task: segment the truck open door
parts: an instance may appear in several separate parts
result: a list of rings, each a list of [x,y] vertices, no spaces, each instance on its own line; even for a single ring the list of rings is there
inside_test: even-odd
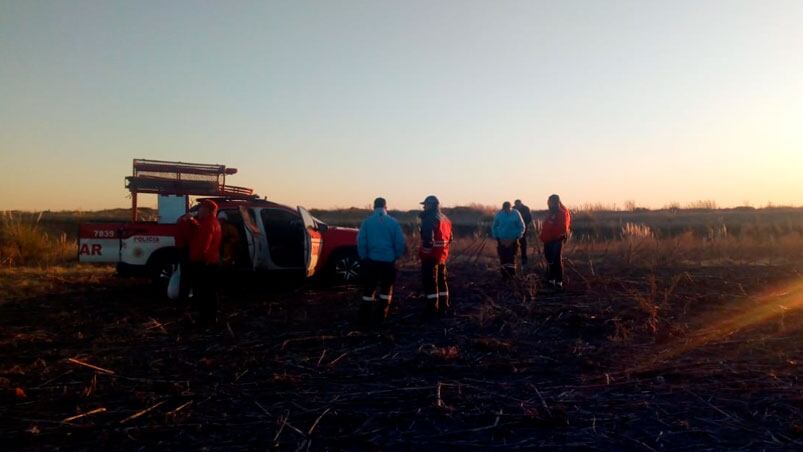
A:
[[[252,269],[255,270],[264,266],[267,254],[264,248],[265,241],[259,228],[250,210],[243,206],[239,206],[239,210],[242,217],[246,236],[248,244],[249,255],[251,262]]]
[[[305,262],[306,274],[308,277],[314,275],[321,252],[322,248],[322,234],[318,230],[315,222],[312,216],[307,210],[299,205],[297,208],[303,222],[305,233]]]

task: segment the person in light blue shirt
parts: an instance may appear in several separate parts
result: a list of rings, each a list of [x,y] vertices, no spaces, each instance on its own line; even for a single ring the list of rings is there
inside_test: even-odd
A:
[[[517,253],[518,242],[524,234],[525,230],[525,224],[520,213],[516,210],[511,208],[510,202],[505,201],[502,208],[495,216],[492,228],[492,235],[498,242],[498,252],[502,269],[501,269],[503,276],[508,277],[514,275],[516,271],[515,257]]]
[[[406,244],[403,232],[397,220],[387,214],[386,200],[380,197],[374,200],[374,212],[361,223],[357,239],[358,245],[358,253],[361,260],[361,272],[364,284],[359,317],[359,322],[366,326],[370,323],[381,324],[387,317],[392,299],[392,292],[396,277],[396,269],[395,262],[406,252]],[[375,298],[379,288],[379,300]]]

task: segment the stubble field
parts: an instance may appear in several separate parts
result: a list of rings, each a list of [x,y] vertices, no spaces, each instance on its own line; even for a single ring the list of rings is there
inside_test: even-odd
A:
[[[0,439],[14,449],[98,448],[221,449],[279,448],[283,449],[536,448],[566,447],[611,450],[798,449],[803,445],[803,389],[799,360],[803,354],[803,279],[800,274],[802,243],[794,231],[773,235],[679,233],[671,236],[623,225],[617,237],[584,240],[577,235],[566,249],[567,292],[555,294],[542,286],[540,264],[507,282],[499,276],[490,243],[480,231],[457,240],[449,269],[455,312],[441,319],[424,319],[417,264],[409,258],[402,263],[390,320],[380,329],[364,331],[354,327],[359,290],[355,287],[329,287],[315,281],[299,284],[262,277],[238,278],[222,292],[221,330],[206,332],[195,325],[195,314],[189,307],[168,302],[142,280],[117,278],[111,268],[78,266],[6,267],[0,274]]]

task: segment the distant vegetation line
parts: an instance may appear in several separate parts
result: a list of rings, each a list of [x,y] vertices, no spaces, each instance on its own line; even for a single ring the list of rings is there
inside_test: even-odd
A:
[[[669,242],[683,238],[686,247],[704,247],[712,243],[745,249],[768,250],[776,248],[783,250],[800,246],[803,241],[803,208],[783,207],[767,207],[761,208],[741,207],[720,209],[704,208],[672,208],[653,210],[635,208],[629,210],[576,209],[573,213],[572,242],[586,246],[603,243],[632,243],[633,239],[655,242]],[[0,214],[0,267],[70,263],[76,260],[78,224],[89,222],[125,222],[130,220],[130,209],[108,209],[96,211],[55,211],[35,212],[5,211]],[[457,237],[470,240],[487,236],[496,208],[473,205],[447,208],[443,209],[454,223]],[[311,209],[312,214],[330,225],[356,227],[371,211],[367,208],[349,208],[345,209]],[[414,239],[419,210],[393,211],[390,213],[399,219],[407,233]],[[157,217],[155,209],[142,208],[140,212],[142,220],[155,221]],[[546,211],[535,210],[536,230]]]

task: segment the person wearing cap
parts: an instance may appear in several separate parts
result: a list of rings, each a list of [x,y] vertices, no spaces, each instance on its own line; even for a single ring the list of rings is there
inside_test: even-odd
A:
[[[496,215],[493,222],[492,231],[493,237],[497,240],[498,244],[497,248],[503,276],[508,277],[516,274],[516,265],[515,260],[518,244],[525,231],[525,225],[520,213],[516,210],[512,209],[510,202],[505,201],[500,211]]]
[[[197,217],[188,216],[185,220],[192,229],[188,243],[189,247],[188,268],[189,272],[189,284],[192,290],[193,297],[200,312],[201,323],[209,328],[217,323],[217,282],[219,277],[216,270],[220,262],[221,229],[217,216],[218,206],[213,200],[204,199],[199,202]]]
[[[547,280],[550,285],[560,290],[563,289],[562,244],[567,240],[570,231],[571,217],[569,210],[562,203],[558,194],[553,194],[548,199],[548,209],[547,216],[543,221],[540,238],[544,245],[544,253],[547,263]]]
[[[426,298],[426,307],[427,313],[435,313],[444,314],[451,306],[447,281],[447,274],[446,263],[449,253],[449,247],[453,238],[451,221],[440,211],[440,204],[437,197],[430,195],[422,202],[423,210],[420,216],[421,220],[420,233],[421,239],[419,253],[421,264],[423,286]]]
[[[357,239],[358,245],[358,253],[361,260],[361,270],[363,281],[363,293],[359,313],[359,321],[363,326],[371,323],[380,324],[387,318],[396,276],[396,268],[395,263],[404,253],[406,249],[404,234],[397,220],[388,215],[386,200],[380,197],[374,200],[374,212],[363,221],[360,226]],[[379,291],[378,300],[376,298],[378,286]]]
[[[524,205],[520,199],[515,199],[513,207],[521,216],[525,226],[525,232],[519,240],[519,244],[522,267],[526,267],[528,263],[528,250],[527,237],[532,228],[533,219],[530,208],[526,205]]]

